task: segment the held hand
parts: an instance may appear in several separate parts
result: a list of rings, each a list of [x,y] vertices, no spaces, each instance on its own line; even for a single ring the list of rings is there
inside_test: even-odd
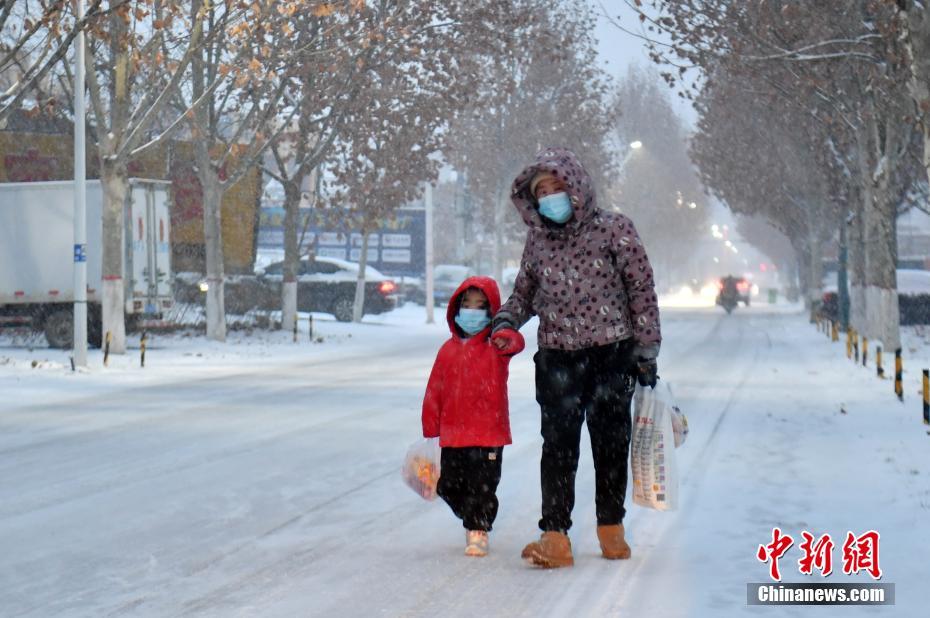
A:
[[[511,355],[519,353],[523,348],[524,345],[522,336],[516,330],[509,328],[504,328],[491,335],[491,342],[500,353],[504,355]]]
[[[638,383],[643,387],[648,386],[654,389],[659,378],[657,372],[657,364],[655,359],[640,359],[637,363],[637,374]]]

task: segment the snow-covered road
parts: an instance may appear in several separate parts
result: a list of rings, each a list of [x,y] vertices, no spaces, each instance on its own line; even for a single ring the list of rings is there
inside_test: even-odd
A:
[[[715,310],[666,310],[660,376],[671,382],[692,427],[687,444],[678,451],[683,474],[681,510],[660,514],[627,504],[633,559],[616,563],[600,559],[595,533],[593,470],[585,437],[571,535],[576,557],[575,568],[546,572],[526,567],[518,556],[523,545],[538,535],[540,443],[531,358],[536,342],[528,326],[528,351],[512,362],[510,387],[514,445],[505,449],[499,513],[486,559],[463,557],[463,530],[442,502],[424,503],[400,482],[399,467],[404,450],[419,433],[419,404],[435,352],[445,336],[442,328],[356,325],[353,343],[320,353],[325,345],[207,372],[182,368],[150,381],[53,378],[57,386],[45,396],[35,380],[0,379],[0,616],[621,616],[852,615],[923,616],[930,546],[930,438],[919,423],[914,394],[903,407],[869,371],[853,366],[797,313],[755,307],[726,316]],[[746,583],[766,581],[768,568],[754,558],[757,545],[769,542],[773,525],[799,539],[802,530],[831,534],[840,546],[847,531],[880,530],[883,582],[896,583],[897,605],[879,608],[746,607]],[[792,552],[781,562],[786,581],[804,581]],[[838,568],[828,582],[872,581],[866,576],[848,577]]]

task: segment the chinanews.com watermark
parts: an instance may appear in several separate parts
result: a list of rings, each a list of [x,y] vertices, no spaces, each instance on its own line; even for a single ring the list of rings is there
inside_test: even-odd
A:
[[[870,583],[852,584],[817,584],[795,583],[774,584],[768,583],[749,583],[747,587],[747,604],[752,605],[894,605],[894,584],[874,584]]]
[[[877,583],[883,575],[880,563],[880,534],[872,529],[858,536],[849,530],[840,549],[842,561],[841,567],[843,575],[852,576],[862,572],[867,574],[876,582],[856,583],[782,583],[781,562],[794,544],[794,539],[777,527],[772,530],[772,539],[770,543],[758,546],[756,557],[761,563],[768,565],[769,575],[772,582],[747,584],[747,605],[895,605],[895,589],[893,583]],[[829,533],[816,537],[808,531],[801,531],[802,542],[798,546],[801,556],[797,561],[798,571],[803,575],[813,576],[816,572],[823,578],[829,578],[834,572],[833,559],[835,544]]]

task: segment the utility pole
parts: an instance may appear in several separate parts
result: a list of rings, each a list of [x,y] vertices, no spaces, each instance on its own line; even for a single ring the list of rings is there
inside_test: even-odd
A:
[[[425,252],[425,304],[428,324],[434,324],[434,296],[433,263],[434,259],[433,252],[433,196],[431,184],[427,183],[425,190],[425,241],[426,245]]]
[[[86,251],[86,176],[85,132],[86,124],[85,99],[85,34],[82,28],[75,39],[74,112],[74,252],[74,262],[73,281],[74,285],[73,332],[73,357],[75,366],[87,367],[87,274]],[[85,14],[85,0],[76,0],[77,22],[82,22]]]

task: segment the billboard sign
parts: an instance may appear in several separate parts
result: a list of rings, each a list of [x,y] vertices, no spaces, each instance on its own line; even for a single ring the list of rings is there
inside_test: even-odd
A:
[[[384,274],[392,276],[422,276],[425,270],[425,211],[421,209],[400,209],[391,220],[384,222],[378,231],[369,235],[368,250],[368,264]],[[313,210],[301,209],[298,227],[298,233],[304,230],[302,253],[313,253],[318,256],[331,257],[355,262],[359,261],[363,239],[360,230],[340,225],[340,217],[332,217],[332,211],[327,211],[326,219],[315,216]],[[284,207],[265,207],[261,209],[258,242],[259,249],[284,249]],[[351,221],[350,217],[344,217],[344,221]]]

